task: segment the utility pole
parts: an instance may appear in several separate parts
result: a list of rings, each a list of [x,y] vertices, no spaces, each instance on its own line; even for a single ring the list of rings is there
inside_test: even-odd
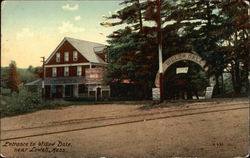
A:
[[[159,78],[160,94],[160,102],[163,102],[164,100],[164,85],[163,72],[162,55],[162,39],[161,22],[161,0],[157,0],[157,40],[158,46],[159,62]]]
[[[43,64],[43,69],[42,82],[42,98],[45,98],[45,86],[44,82],[45,78],[45,66],[44,68],[45,64],[45,57],[44,56],[40,58],[42,58],[42,61],[41,61]]]

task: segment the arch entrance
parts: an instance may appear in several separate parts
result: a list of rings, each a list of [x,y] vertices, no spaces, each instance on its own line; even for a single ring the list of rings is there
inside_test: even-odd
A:
[[[179,61],[183,61],[185,60],[193,62],[197,64],[207,73],[208,71],[208,67],[204,66],[206,65],[206,61],[202,60],[202,58],[198,55],[192,53],[184,52],[183,53],[179,53],[168,58],[163,64],[163,73],[165,73],[168,68],[173,64]],[[210,78],[209,76],[209,85],[210,87],[214,87],[216,83],[215,76],[211,76]],[[158,72],[155,79],[155,85],[158,89],[159,85],[159,70]]]

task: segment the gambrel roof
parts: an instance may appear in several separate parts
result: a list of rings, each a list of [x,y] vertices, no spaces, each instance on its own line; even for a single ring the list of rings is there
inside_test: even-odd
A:
[[[46,61],[46,65],[48,62],[52,57],[55,54],[65,41],[67,41],[82,55],[90,62],[93,63],[104,64],[108,64],[100,58],[97,54],[101,52],[107,47],[106,45],[94,42],[87,41],[83,40],[76,39],[68,37],[65,37],[62,41],[53,52]]]

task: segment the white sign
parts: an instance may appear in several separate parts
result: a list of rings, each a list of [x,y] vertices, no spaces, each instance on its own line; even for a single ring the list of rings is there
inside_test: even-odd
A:
[[[87,84],[91,82],[102,81],[103,81],[103,78],[105,70],[104,68],[89,68],[85,70],[85,76],[86,82]]]
[[[205,96],[206,99],[211,98],[212,98],[213,90],[214,87],[206,87],[206,91]]]
[[[94,79],[98,78],[99,77],[98,74],[91,74],[90,73],[89,78]]]
[[[179,67],[181,68],[176,68],[176,74],[183,73],[187,73],[188,71],[188,67]]]
[[[152,99],[155,100],[160,100],[160,88],[152,88]]]

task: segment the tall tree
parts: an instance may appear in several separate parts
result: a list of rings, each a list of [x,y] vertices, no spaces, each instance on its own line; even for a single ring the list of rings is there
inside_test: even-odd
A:
[[[113,32],[109,37],[108,43],[110,44],[109,51],[111,64],[109,66],[108,71],[106,74],[106,78],[110,81],[114,81],[114,80],[119,82],[125,79],[128,79],[132,82],[142,85],[144,91],[150,91],[150,89],[153,85],[153,79],[155,76],[157,67],[156,56],[157,54],[151,52],[156,52],[156,41],[154,29],[151,27],[144,25],[143,20],[145,21],[145,17],[144,13],[147,8],[151,3],[147,2],[148,1],[141,2],[138,0],[126,0],[120,4],[125,6],[125,7],[106,19],[110,20],[100,24],[107,26],[113,26],[117,25],[126,24],[126,27]],[[144,97],[148,97],[150,93],[143,93]],[[111,19],[115,19],[119,22],[109,22],[113,20]]]
[[[246,78],[248,62],[247,53],[249,49],[248,31],[249,25],[246,14],[247,7],[243,4],[243,0],[235,1],[223,1],[191,0],[186,1],[162,0],[161,5],[163,48],[163,61],[175,54],[183,52],[192,52],[197,53],[206,61],[209,68],[209,75],[215,75],[217,79],[217,83],[224,70],[231,64],[231,70],[232,74],[241,74],[232,76],[236,86],[241,84],[242,78]],[[156,36],[156,0],[141,1],[138,4],[138,0],[125,0],[123,4],[126,4],[126,6],[107,19],[110,20],[116,19],[116,22],[105,22],[110,26],[125,24],[124,29],[117,30],[109,37],[111,64],[108,72],[110,78],[128,78],[135,81],[151,82],[147,85],[153,86],[154,79],[155,75],[158,70],[157,57],[158,58]],[[242,65],[241,67],[236,65]]]
[[[226,1],[220,4],[221,11],[222,13],[225,18],[224,23],[224,32],[228,34],[226,35],[224,39],[225,40],[224,44],[227,51],[226,59],[227,59],[230,69],[229,69],[232,75],[232,81],[235,93],[240,93],[243,86],[247,88],[248,86],[249,58],[250,43],[249,36],[249,31],[250,27],[249,18],[248,12],[249,6],[244,0],[239,0],[237,1]]]
[[[20,83],[20,78],[19,74],[16,69],[16,65],[15,61],[11,61],[11,63],[9,65],[9,73],[7,83],[8,88],[12,89],[11,90],[11,92],[19,92],[18,86]]]
[[[172,24],[169,24],[164,27],[164,33],[165,37],[163,41],[167,41],[167,47],[164,48],[167,50],[167,57],[172,55],[171,51],[175,54],[178,50],[193,51],[197,52],[203,59],[207,61],[207,65],[209,68],[209,75],[215,75],[217,80],[216,88],[218,93],[220,93],[218,78],[221,78],[224,69],[231,65],[231,71],[235,87],[235,91],[239,92],[243,80],[246,81],[248,69],[247,62],[249,59],[248,54],[249,46],[248,33],[249,25],[247,13],[247,5],[243,3],[243,0],[235,1],[222,1],[191,0],[187,1],[176,1],[174,9],[168,5],[164,7],[169,9],[165,12],[170,14],[164,14],[166,24],[173,20]],[[174,1],[164,1],[166,5]],[[244,67],[240,67],[241,64]]]

